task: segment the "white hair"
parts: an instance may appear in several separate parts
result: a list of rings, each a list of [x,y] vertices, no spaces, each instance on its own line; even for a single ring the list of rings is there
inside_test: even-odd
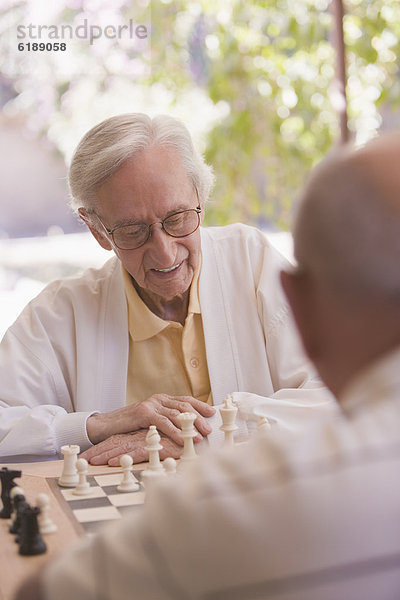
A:
[[[152,145],[169,146],[177,150],[183,162],[184,167],[189,178],[198,191],[200,201],[204,202],[208,199],[214,180],[212,168],[206,164],[203,158],[194,147],[188,130],[181,122],[167,115],[159,115],[152,119],[147,115],[140,113],[128,113],[106,119],[87,132],[78,145],[73,156],[69,171],[69,185],[71,197],[70,205],[76,212],[78,208],[94,209],[96,199],[96,190],[107,179],[126,161],[142,150]]]
[[[400,176],[395,166],[387,161],[384,174],[385,154],[379,161],[371,161],[373,154],[361,151],[354,152],[348,147],[337,151],[321,163],[313,173],[300,200],[294,229],[295,255],[300,268],[308,269],[336,293],[345,293],[365,299],[379,294],[387,299],[400,303]],[[397,154],[400,158],[400,134],[396,138],[390,140],[396,144]]]

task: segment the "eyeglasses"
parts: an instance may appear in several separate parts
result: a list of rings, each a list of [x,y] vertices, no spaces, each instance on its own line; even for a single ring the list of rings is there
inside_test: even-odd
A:
[[[171,214],[161,221],[152,223],[148,225],[145,223],[135,223],[117,226],[110,230],[104,225],[98,215],[95,213],[97,218],[106,232],[112,239],[115,246],[123,250],[133,250],[138,248],[145,244],[151,236],[151,232],[153,225],[160,223],[164,232],[170,236],[176,238],[181,238],[189,236],[197,230],[200,224],[201,205],[200,204],[194,209],[185,209]]]

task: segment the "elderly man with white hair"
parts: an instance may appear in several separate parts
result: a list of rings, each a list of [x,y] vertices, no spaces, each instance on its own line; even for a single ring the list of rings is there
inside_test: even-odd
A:
[[[92,128],[78,144],[68,174],[73,206],[101,246],[116,255],[99,270],[90,269],[80,277],[53,282],[29,304],[6,334],[0,347],[0,456],[7,461],[58,457],[63,444],[78,444],[91,464],[117,464],[122,453],[130,453],[136,463],[147,459],[144,440],[148,426],[155,425],[162,435],[163,456],[179,456],[182,448],[178,417],[182,411],[196,413],[197,441],[219,437],[208,421],[228,392],[234,396],[242,420],[252,416],[253,406],[261,402],[272,425],[293,429],[300,428],[336,405],[316,379],[303,353],[280,286],[279,271],[287,264],[258,230],[241,224],[212,228],[200,228],[213,180],[212,170],[194,148],[189,133],[180,122],[168,116],[150,117],[136,113],[113,117]]]

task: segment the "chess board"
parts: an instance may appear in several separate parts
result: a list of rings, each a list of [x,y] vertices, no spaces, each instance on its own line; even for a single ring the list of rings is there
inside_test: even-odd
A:
[[[103,526],[135,510],[139,510],[144,501],[145,492],[141,477],[141,471],[133,471],[134,476],[139,485],[139,490],[132,492],[118,492],[117,487],[121,481],[122,473],[105,474],[88,476],[88,481],[92,490],[91,495],[79,496],[73,494],[73,488],[59,487],[58,478],[50,477],[46,479],[57,501],[71,521],[78,535],[84,535],[96,533]]]

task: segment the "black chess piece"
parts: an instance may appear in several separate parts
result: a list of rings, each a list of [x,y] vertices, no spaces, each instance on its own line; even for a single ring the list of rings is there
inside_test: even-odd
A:
[[[0,512],[0,518],[7,519],[11,518],[12,509],[12,505],[10,497],[10,490],[17,485],[13,480],[17,478],[21,477],[21,470],[12,470],[5,467],[0,468],[1,494],[1,499],[3,504],[3,508]]]
[[[21,526],[19,532],[19,554],[26,556],[42,554],[46,551],[46,545],[43,540],[39,530],[38,519],[38,515],[40,512],[40,508],[27,506],[21,512]]]
[[[9,532],[13,534],[18,534],[20,528],[21,522],[21,514],[22,510],[28,506],[28,504],[25,500],[25,496],[21,494],[16,494],[13,499],[13,506],[15,515],[12,523],[9,528]]]

